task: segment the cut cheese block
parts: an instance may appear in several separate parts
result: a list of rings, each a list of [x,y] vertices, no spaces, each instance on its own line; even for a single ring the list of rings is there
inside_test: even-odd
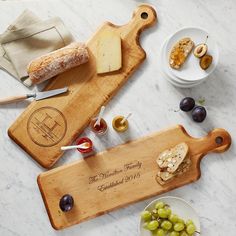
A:
[[[96,57],[96,61],[97,73],[100,74],[111,72],[119,70],[122,66],[122,56],[121,43],[121,39],[120,35],[119,35],[113,31],[104,31],[100,36],[98,39],[97,44],[97,51],[95,57]]]

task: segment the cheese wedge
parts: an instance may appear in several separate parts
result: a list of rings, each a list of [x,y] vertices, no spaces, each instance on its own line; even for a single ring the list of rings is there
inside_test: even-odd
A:
[[[104,31],[100,36],[98,39],[97,43],[96,64],[97,69],[97,73],[100,74],[111,72],[119,70],[122,66],[122,57],[121,44],[121,40],[120,35],[112,31]]]

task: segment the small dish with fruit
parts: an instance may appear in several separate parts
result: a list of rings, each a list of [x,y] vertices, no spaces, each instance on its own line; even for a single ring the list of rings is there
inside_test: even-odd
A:
[[[183,88],[188,88],[196,86],[203,82],[215,69],[218,63],[219,56],[219,52],[217,44],[209,33],[202,29],[191,27],[193,28],[185,28],[178,31],[169,37],[165,42],[162,47],[161,59],[163,72],[167,80],[175,86]]]
[[[174,197],[164,197],[157,199],[152,202],[141,212],[140,223],[140,236],[196,236],[200,235],[200,225],[199,218],[195,210],[184,200],[180,198]]]

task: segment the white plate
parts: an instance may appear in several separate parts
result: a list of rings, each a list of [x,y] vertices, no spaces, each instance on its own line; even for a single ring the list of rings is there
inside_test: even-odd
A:
[[[167,43],[165,51],[165,63],[169,63],[169,57],[171,50],[176,43],[181,39],[185,37],[190,37],[196,45],[200,44],[205,42],[207,35],[208,37],[207,43],[208,47],[208,51],[207,53],[211,55],[213,57],[213,61],[210,67],[206,70],[202,70],[199,64],[199,59],[194,56],[192,52],[190,54],[186,61],[180,70],[176,70],[172,68],[169,65],[169,69],[172,74],[179,78],[183,80],[190,81],[198,81],[203,79],[209,76],[215,69],[218,63],[219,55],[218,47],[216,43],[212,37],[204,30],[197,28],[185,28],[181,30],[180,30],[170,37]]]
[[[176,87],[183,88],[191,88],[196,86],[202,83],[202,81],[199,82],[194,84],[182,84],[178,83],[171,79],[169,77],[165,72],[166,71],[163,71],[164,75],[165,75],[168,82],[169,82]]]
[[[200,221],[198,216],[194,208],[188,203],[184,200],[180,198],[168,196],[166,197],[162,197],[155,200],[150,203],[144,210],[150,210],[154,209],[155,205],[158,201],[162,201],[169,205],[170,205],[171,208],[173,213],[178,215],[180,217],[185,220],[191,219],[194,223],[196,227],[196,231],[200,232]],[[152,236],[151,232],[150,231],[143,228],[144,221],[140,219],[140,223],[139,228],[140,236]],[[200,234],[196,234],[195,232],[194,236],[198,236]]]
[[[174,80],[173,79],[173,78],[169,76],[165,70],[163,68],[163,72],[165,76],[165,77],[167,80],[169,82],[176,87],[183,88],[191,88],[196,86],[202,83],[204,80],[193,84],[181,83],[179,83]]]
[[[167,41],[163,44],[161,52],[161,65],[163,72],[166,77],[167,80],[173,85],[177,87],[184,88],[190,88],[195,86],[198,85],[204,81],[205,80],[197,81],[185,81],[181,80],[173,75],[173,73],[172,75],[168,69],[168,65],[165,62],[164,55],[165,57],[164,53],[165,47],[167,43]]]

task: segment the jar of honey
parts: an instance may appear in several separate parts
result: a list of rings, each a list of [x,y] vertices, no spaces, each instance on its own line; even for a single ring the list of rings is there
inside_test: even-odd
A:
[[[129,126],[127,118],[124,122],[121,121],[125,118],[122,116],[117,116],[113,118],[112,125],[115,131],[116,130],[118,132],[125,132],[128,128]]]

